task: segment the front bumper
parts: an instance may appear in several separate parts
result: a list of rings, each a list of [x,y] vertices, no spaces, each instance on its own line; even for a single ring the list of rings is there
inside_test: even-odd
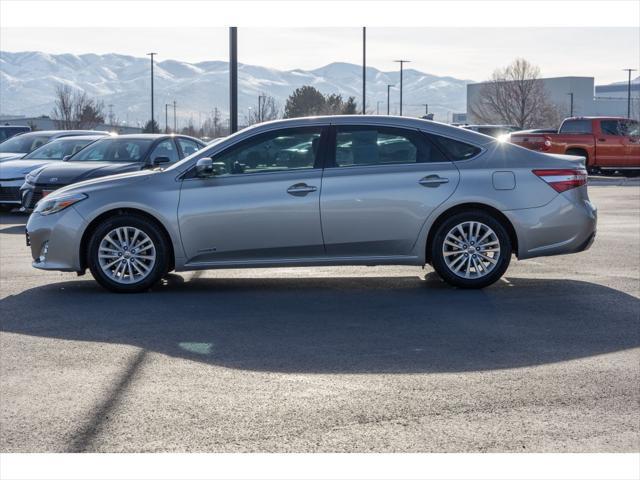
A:
[[[71,271],[81,271],[80,256],[81,233],[85,228],[87,223],[72,205],[60,212],[50,215],[31,214],[26,226],[27,242],[31,249],[33,261],[32,266],[39,269],[48,270]]]
[[[595,239],[597,227],[597,208],[586,199],[576,199],[564,194],[560,194],[546,205],[536,208],[506,211],[503,213],[508,217],[515,229],[518,239],[518,259],[524,259],[543,256],[577,253],[589,249]]]

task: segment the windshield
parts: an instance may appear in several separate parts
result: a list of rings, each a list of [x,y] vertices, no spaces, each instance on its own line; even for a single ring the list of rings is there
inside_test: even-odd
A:
[[[0,153],[29,153],[47,143],[50,137],[49,135],[36,135],[24,134],[26,135],[21,135],[11,138],[0,144]]]
[[[97,161],[120,162],[141,162],[146,156],[149,149],[153,142],[153,139],[127,139],[108,138],[97,141],[79,152],[70,159],[70,161]]]
[[[72,155],[78,152],[83,148],[94,140],[86,138],[67,138],[63,139],[55,140],[39,148],[22,158],[22,160],[34,159],[53,160],[62,160],[65,156]]]

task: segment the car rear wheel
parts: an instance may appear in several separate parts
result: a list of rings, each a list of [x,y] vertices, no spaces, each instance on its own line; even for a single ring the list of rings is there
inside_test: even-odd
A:
[[[147,290],[159,281],[167,271],[169,250],[163,233],[155,223],[144,218],[133,215],[120,215],[109,218],[95,229],[89,242],[87,256],[89,268],[96,281],[109,290],[117,292],[139,292]]]
[[[438,274],[449,284],[463,288],[483,288],[496,282],[504,273],[509,266],[512,250],[510,239],[505,227],[491,215],[482,211],[470,211],[456,214],[440,225],[435,233],[431,247],[431,263]]]

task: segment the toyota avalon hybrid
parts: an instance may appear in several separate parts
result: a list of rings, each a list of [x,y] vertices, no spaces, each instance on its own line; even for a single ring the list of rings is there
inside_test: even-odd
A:
[[[588,198],[586,173],[580,158],[531,151],[467,130],[433,122],[400,117],[338,116],[275,121],[248,128],[169,166],[81,182],[58,190],[39,202],[26,227],[35,268],[83,273],[88,269],[105,288],[122,293],[148,290],[168,272],[220,268],[335,265],[431,265],[446,282],[465,289],[489,286],[504,274],[514,253],[518,259],[579,252],[589,248],[596,233],[596,210]]]

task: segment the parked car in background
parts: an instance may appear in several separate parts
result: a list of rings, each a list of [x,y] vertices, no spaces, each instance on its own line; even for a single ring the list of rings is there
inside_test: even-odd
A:
[[[519,128],[515,126],[511,125],[461,125],[462,128],[474,131],[483,134],[496,138],[503,139],[512,132],[519,130]]]
[[[86,135],[75,137],[63,137],[53,140],[21,158],[0,163],[0,207],[6,208],[20,206],[21,202],[20,188],[24,183],[26,175],[38,168],[52,162],[60,162],[66,157],[73,155],[94,141],[105,137],[102,135]]]
[[[241,131],[165,169],[153,169],[77,183],[53,193],[39,202],[27,224],[27,239],[36,269],[85,272],[88,267],[96,280],[106,288],[120,292],[146,291],[170,271],[228,268],[330,265],[431,265],[446,282],[462,288],[482,288],[498,280],[506,271],[513,253],[521,259],[583,251],[592,244],[596,229],[596,208],[589,202],[586,171],[571,156],[536,153],[474,132],[429,121],[399,117],[350,115],[291,119],[259,124]],[[84,157],[106,140],[100,140],[75,156]],[[257,151],[262,158],[252,166],[246,162]]]
[[[510,142],[529,149],[547,153],[559,153],[579,156],[585,158],[585,166],[590,173],[602,171],[618,171],[629,174],[640,172],[640,133],[638,121],[620,117],[572,117],[564,120],[559,130],[555,133],[540,133],[518,132],[511,134]]]
[[[29,132],[31,131],[31,127],[27,126],[9,125],[2,125],[0,128],[0,143],[1,143],[10,138],[16,135]]]
[[[47,143],[58,138],[73,136],[96,135],[106,136],[111,135],[107,132],[87,130],[56,130],[54,131],[38,131],[21,134],[13,137],[0,144],[0,162],[21,158]]]
[[[46,165],[33,171],[27,175],[24,183],[20,189],[21,204],[24,209],[32,209],[41,198],[58,189],[76,182],[111,175],[170,165],[202,148],[206,145],[198,139],[182,135],[148,134],[139,134],[103,138],[61,162]]]

